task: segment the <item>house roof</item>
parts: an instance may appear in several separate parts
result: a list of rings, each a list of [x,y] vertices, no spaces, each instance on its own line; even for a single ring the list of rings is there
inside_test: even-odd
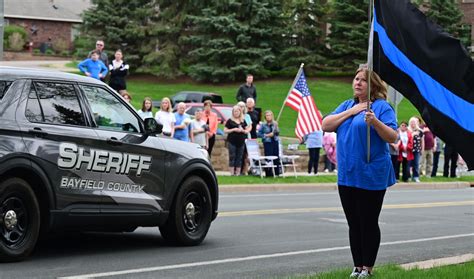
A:
[[[82,23],[81,13],[92,5],[90,0],[4,0],[4,14],[5,18],[11,18],[32,19],[41,20],[60,21],[67,22]]]

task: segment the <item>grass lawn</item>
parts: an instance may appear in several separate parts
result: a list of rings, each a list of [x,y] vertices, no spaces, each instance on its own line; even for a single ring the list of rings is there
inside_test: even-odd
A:
[[[262,178],[255,176],[218,176],[218,181],[221,186],[225,185],[244,184],[283,184],[306,183],[333,183],[337,182],[337,175],[321,175],[319,176],[301,176],[297,177],[271,178]],[[474,182],[474,176],[463,176],[459,178],[447,178],[440,176],[442,177],[429,178],[421,177],[421,182],[452,182],[459,181],[470,182]]]
[[[447,278],[452,279],[460,279],[473,278],[474,270],[474,261],[472,261],[467,263],[434,268],[425,270],[415,269],[407,271],[396,265],[389,265],[378,267],[375,270],[373,278],[394,279],[443,279]],[[342,269],[331,272],[314,275],[288,277],[286,278],[299,279],[343,279],[348,278],[351,271],[350,269]]]
[[[222,95],[225,103],[236,103],[235,96],[240,83],[217,85],[188,82],[184,83],[156,82],[144,81],[129,79],[127,86],[133,98],[132,103],[137,109],[141,107],[141,103],[144,97],[148,96],[158,100],[166,96],[174,95],[176,92],[184,90],[205,91],[215,92]],[[323,115],[331,112],[343,101],[352,97],[352,91],[350,83],[335,80],[325,79],[308,79],[308,85],[315,99],[316,104]],[[257,106],[264,110],[272,110],[276,118],[280,109],[292,83],[292,79],[282,80],[266,80],[260,81],[256,79],[257,95]],[[279,122],[282,136],[295,137],[294,129],[297,117],[297,113],[288,107],[285,107]],[[412,115],[420,115],[411,104],[405,98],[399,106],[399,120],[408,120]]]

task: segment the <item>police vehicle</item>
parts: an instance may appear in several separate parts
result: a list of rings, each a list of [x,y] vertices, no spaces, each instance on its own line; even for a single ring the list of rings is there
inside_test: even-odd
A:
[[[158,226],[162,236],[168,241],[181,245],[198,245],[203,241],[218,211],[218,188],[216,176],[206,152],[197,145],[159,136],[161,128],[153,118],[142,121],[133,108],[108,86],[94,79],[71,74],[38,70],[0,67],[0,261],[16,261],[24,259],[32,252],[40,235],[55,231],[133,231],[139,226]]]

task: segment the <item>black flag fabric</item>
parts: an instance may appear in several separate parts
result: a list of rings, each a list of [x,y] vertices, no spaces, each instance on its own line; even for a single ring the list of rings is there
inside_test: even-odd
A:
[[[416,107],[431,130],[448,144],[452,145],[465,161],[469,170],[474,169],[474,63],[466,50],[459,41],[443,31],[440,27],[432,22],[408,0],[374,0],[374,12],[373,67],[383,80],[400,92]]]

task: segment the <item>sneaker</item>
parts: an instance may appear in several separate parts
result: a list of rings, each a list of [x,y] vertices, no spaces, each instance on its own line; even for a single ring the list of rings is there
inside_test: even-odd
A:
[[[324,172],[327,173],[330,171],[328,169],[324,169]]]
[[[417,183],[420,183],[420,179],[417,177],[413,180]]]
[[[365,278],[373,276],[371,275],[373,274],[366,269],[363,269],[358,276],[358,278]]]
[[[357,267],[354,267],[352,272],[349,277],[350,278],[358,278],[360,274],[359,268],[358,270]]]

